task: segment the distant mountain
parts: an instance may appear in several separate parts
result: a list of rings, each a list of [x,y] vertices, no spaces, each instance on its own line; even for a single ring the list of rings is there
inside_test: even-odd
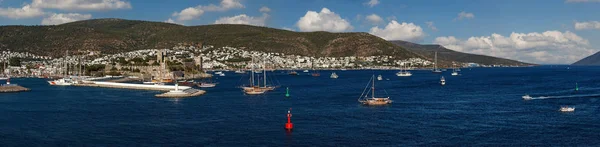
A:
[[[90,50],[99,51],[103,53],[116,53],[143,49],[162,48],[170,48],[178,44],[195,45],[204,44],[219,47],[225,46],[238,47],[250,50],[312,56],[360,56],[389,55],[400,58],[423,57],[385,40],[367,33],[341,33],[319,32],[296,32],[278,29],[245,25],[220,24],[196,26],[184,26],[170,23],[115,19],[108,18],[81,21],[53,26],[0,26],[0,50],[6,50],[26,52],[57,57],[64,55],[64,51]]]
[[[524,66],[533,65],[533,64],[512,60],[494,57],[482,55],[472,54],[459,52],[448,49],[440,45],[422,45],[399,40],[395,41],[389,41],[399,46],[407,49],[411,51],[424,56],[432,60],[433,60],[436,51],[438,54],[438,61],[441,64],[451,65],[452,60],[453,61],[467,63],[476,63],[488,65],[513,65]]]
[[[600,52],[598,52],[594,54],[586,57],[572,64],[572,65],[587,66],[596,66],[600,65]]]

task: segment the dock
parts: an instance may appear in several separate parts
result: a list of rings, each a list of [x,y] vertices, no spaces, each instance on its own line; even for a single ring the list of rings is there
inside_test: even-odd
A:
[[[30,89],[14,84],[7,84],[3,85],[0,85],[0,93],[8,93],[17,92],[30,91]]]
[[[126,89],[145,90],[168,91],[167,93],[159,94],[155,95],[156,97],[161,98],[180,98],[197,96],[202,95],[206,93],[206,91],[192,88],[188,86],[168,85],[148,85],[142,84],[122,83],[108,82],[88,81],[83,81],[74,85],[76,86],[101,87],[106,88],[117,88]]]
[[[177,86],[171,85],[148,85],[142,84],[122,83],[107,82],[91,81],[84,81],[82,82],[74,85],[77,86],[100,87],[107,88],[115,88],[126,89],[145,90],[166,91],[175,90]],[[186,86],[179,86],[179,89],[186,90],[184,89],[189,89],[192,87]]]
[[[197,96],[207,93],[205,92],[207,91],[195,89],[193,88],[188,88],[190,89],[186,89],[179,92],[169,92],[161,94],[154,95],[157,97],[160,98],[181,98]]]

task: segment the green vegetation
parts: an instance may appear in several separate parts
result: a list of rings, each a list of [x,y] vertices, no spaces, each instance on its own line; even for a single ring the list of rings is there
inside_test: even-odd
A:
[[[21,66],[21,58],[18,58],[14,57],[9,59],[9,64],[10,62],[9,66]]]

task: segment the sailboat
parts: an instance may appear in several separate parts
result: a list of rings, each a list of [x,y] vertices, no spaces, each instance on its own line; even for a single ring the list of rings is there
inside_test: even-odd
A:
[[[68,63],[66,63],[66,59],[68,56],[68,50],[66,51],[66,55],[63,59],[63,63],[65,66],[65,68],[63,72],[63,78],[54,80],[52,81],[47,81],[50,85],[57,86],[69,86],[74,84],[74,82],[71,78],[67,78],[68,68]]]
[[[251,72],[250,77],[250,84],[247,86],[243,86],[241,87],[246,94],[253,95],[263,94],[269,90],[260,87],[260,82],[261,81],[255,80],[255,71],[254,66],[255,66],[254,62],[254,58],[252,58]],[[257,85],[253,85],[255,84],[255,81],[259,82]],[[265,88],[266,86],[266,79],[265,80]],[[266,78],[266,74],[265,77]]]
[[[267,86],[267,75],[266,64],[263,60],[263,82],[264,86],[260,88],[262,88],[264,90],[271,91],[275,89],[277,87],[273,86]],[[260,84],[259,85],[260,87]]]
[[[437,51],[435,52],[434,65],[434,69],[431,71],[434,73],[441,73],[442,72],[439,68],[438,70],[437,64],[438,66],[437,59]]]
[[[457,76],[458,74],[457,67],[456,69],[455,64],[453,64],[453,72],[450,74],[453,76]]]
[[[380,98],[375,97],[375,77],[374,74],[368,84],[372,85],[371,86],[371,90],[369,92],[368,90],[368,85],[363,91],[363,95],[362,93],[358,100],[361,104],[368,105],[385,105],[393,103],[391,99],[390,101],[390,97]],[[371,94],[371,97],[368,97],[369,93]]]
[[[339,78],[338,77],[338,76],[335,72],[332,72],[331,76],[330,74],[330,78],[335,79]]]
[[[396,74],[397,76],[404,77],[412,76],[412,73],[406,70],[402,70],[405,68],[401,68],[401,70],[397,73]]]
[[[440,79],[440,83],[442,86],[445,85],[446,82],[444,77],[442,76]]]

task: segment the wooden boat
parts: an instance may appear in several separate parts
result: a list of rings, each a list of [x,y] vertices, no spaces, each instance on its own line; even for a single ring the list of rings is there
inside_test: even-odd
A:
[[[374,74],[369,82],[370,85],[371,83],[371,90],[369,91],[367,86],[363,91],[363,95],[362,93],[358,100],[361,104],[368,105],[385,105],[390,104],[394,101],[390,100],[390,97],[375,97],[375,77]],[[371,97],[368,97],[369,93],[371,94]]]

